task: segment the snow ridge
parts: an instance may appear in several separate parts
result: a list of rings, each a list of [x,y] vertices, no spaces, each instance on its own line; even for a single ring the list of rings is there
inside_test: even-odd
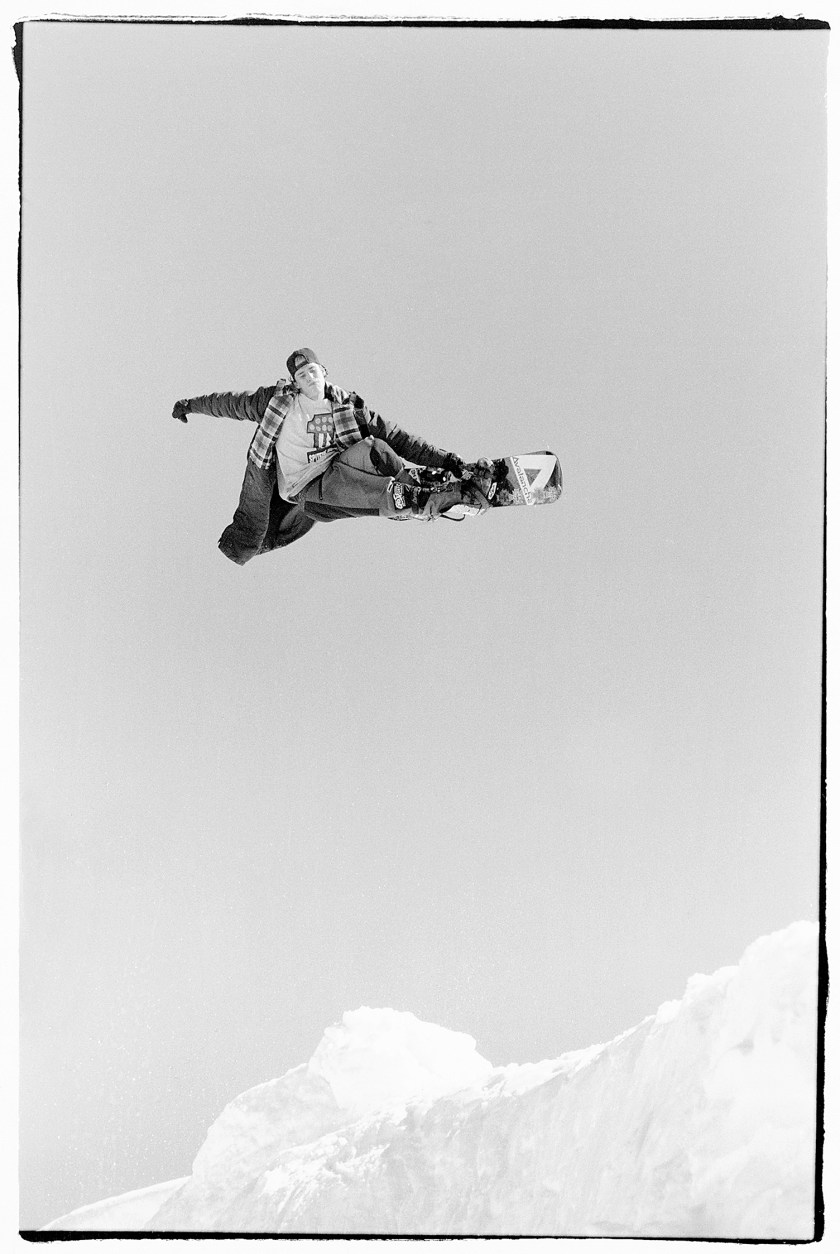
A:
[[[143,1214],[143,1230],[313,1234],[626,1236],[801,1240],[813,1237],[817,1027],[817,924],[802,921],[753,943],[737,965],[689,978],[685,994],[612,1041],[541,1063],[494,1067],[477,1053],[473,1039],[390,1009],[359,1008],[328,1029],[310,1062],[236,1097],[213,1124],[187,1179],[83,1208],[49,1225],[50,1229],[125,1230],[124,1215]]]

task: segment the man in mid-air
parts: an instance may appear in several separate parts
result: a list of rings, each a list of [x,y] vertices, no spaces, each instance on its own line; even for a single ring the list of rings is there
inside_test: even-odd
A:
[[[234,519],[221,535],[218,546],[227,557],[241,566],[257,555],[293,542],[319,522],[374,515],[392,519],[433,520],[459,504],[474,513],[488,509],[487,493],[492,479],[492,464],[485,458],[471,464],[413,436],[370,410],[356,393],[347,392],[327,382],[327,372],[311,348],[295,349],[286,362],[289,378],[251,393],[214,393],[179,401],[174,406],[173,417],[187,423],[187,413],[202,413],[258,423],[249,448],[247,467]]]

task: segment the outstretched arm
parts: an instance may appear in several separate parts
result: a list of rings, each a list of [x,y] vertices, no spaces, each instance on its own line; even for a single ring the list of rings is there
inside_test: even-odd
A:
[[[178,401],[173,408],[173,418],[186,423],[188,413],[199,413],[228,418],[240,421],[247,420],[257,423],[261,421],[267,406],[276,389],[276,384],[259,388],[254,392],[218,392]]]

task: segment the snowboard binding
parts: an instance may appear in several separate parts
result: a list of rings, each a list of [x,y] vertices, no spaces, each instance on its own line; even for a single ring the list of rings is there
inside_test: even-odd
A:
[[[469,516],[475,516],[487,511],[490,502],[482,487],[492,491],[495,486],[490,483],[491,476],[486,472],[486,481],[479,481],[470,469],[461,479],[442,469],[418,466],[404,469],[392,482],[388,491],[387,516],[398,519],[404,518],[422,521],[434,521],[438,516],[460,521]]]
[[[491,462],[487,459],[482,459],[465,467],[461,480],[455,480],[461,484],[462,500],[441,515],[451,521],[463,521],[469,517],[476,517],[486,512],[491,506],[499,483],[503,481],[506,473],[504,462]]]
[[[451,521],[463,521],[499,507],[545,505],[558,500],[563,492],[563,475],[557,456],[547,449],[535,452],[492,459],[484,459],[463,466],[460,477],[441,469],[422,466],[407,467],[390,483],[388,506],[382,511],[387,517],[430,520],[441,516]]]

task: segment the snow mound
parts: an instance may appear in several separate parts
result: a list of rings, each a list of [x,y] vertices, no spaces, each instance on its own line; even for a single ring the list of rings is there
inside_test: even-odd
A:
[[[157,1213],[168,1198],[184,1186],[189,1176],[149,1186],[75,1209],[70,1216],[65,1216],[46,1225],[42,1231],[64,1230],[89,1231],[105,1230],[138,1231]]]
[[[345,1013],[340,1024],[328,1028],[308,1065],[308,1074],[325,1079],[340,1107],[359,1116],[372,1111],[417,1102],[430,1102],[461,1089],[481,1085],[493,1069],[491,1064],[477,1053],[472,1036],[420,1021],[410,1012],[362,1007]]]
[[[684,994],[612,1040],[544,1062],[494,1067],[477,1053],[472,1037],[422,1022],[409,1013],[362,1007],[327,1029],[310,1062],[234,1098],[211,1127],[187,1180],[80,1210],[50,1224],[51,1229],[123,1230],[140,1219],[146,1232],[439,1236],[563,1236],[803,1241],[814,1237],[819,927],[806,921],[762,938],[747,948],[739,964],[689,978]]]

